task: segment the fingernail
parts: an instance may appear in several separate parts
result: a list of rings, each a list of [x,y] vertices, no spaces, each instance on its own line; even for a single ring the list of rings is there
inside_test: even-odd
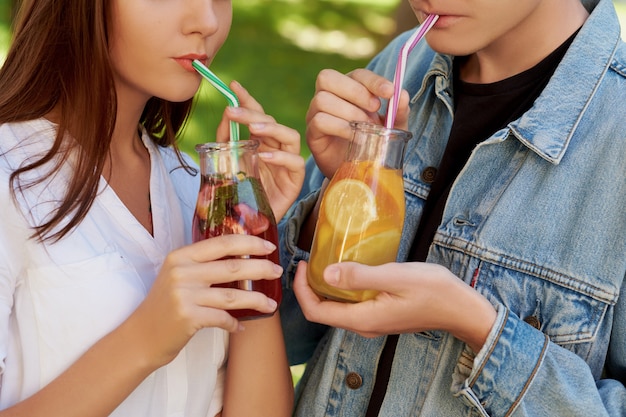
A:
[[[274,272],[275,272],[277,277],[281,276],[283,272],[283,270],[282,266],[275,264],[273,266]]]
[[[276,301],[274,299],[268,298],[268,306],[273,310],[275,310],[276,309],[278,305]]]
[[[245,89],[238,81],[234,80],[232,82],[234,86],[240,88]]]
[[[231,113],[234,114],[241,114],[243,112],[242,108],[238,107],[230,106],[228,108]]]
[[[272,152],[259,152],[258,155],[260,158],[265,159],[272,159],[274,155]]]
[[[327,268],[326,269],[324,273],[324,278],[326,282],[332,285],[336,285],[339,281],[340,275],[339,267],[331,266]]]
[[[272,251],[276,250],[276,244],[275,246],[272,242],[265,240],[264,239],[263,245],[264,243],[264,247],[270,251]]]
[[[245,330],[245,329],[244,325],[240,322],[238,324],[237,332],[241,332]]]

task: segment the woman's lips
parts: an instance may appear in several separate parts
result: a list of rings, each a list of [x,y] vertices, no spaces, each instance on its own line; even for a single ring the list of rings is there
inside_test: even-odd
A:
[[[189,72],[196,72],[192,65],[192,62],[197,59],[206,65],[207,59],[206,55],[187,55],[183,56],[177,57],[173,59],[184,69]]]
[[[174,58],[175,61],[185,70],[189,72],[195,72],[195,70],[192,65],[193,60],[192,59],[184,58]]]

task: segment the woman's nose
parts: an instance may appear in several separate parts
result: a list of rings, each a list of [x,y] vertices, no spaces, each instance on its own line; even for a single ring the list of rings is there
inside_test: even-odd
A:
[[[197,33],[203,36],[208,36],[214,33],[218,30],[219,24],[218,18],[213,0],[190,0],[183,3],[186,9],[185,18],[183,24],[183,32],[186,34],[190,34]]]

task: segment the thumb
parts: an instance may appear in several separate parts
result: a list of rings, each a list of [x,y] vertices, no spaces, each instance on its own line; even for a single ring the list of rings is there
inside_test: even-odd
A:
[[[350,290],[382,290],[381,279],[385,275],[381,273],[381,266],[369,266],[354,262],[342,262],[330,265],[324,270],[324,280],[330,285],[341,289]]]

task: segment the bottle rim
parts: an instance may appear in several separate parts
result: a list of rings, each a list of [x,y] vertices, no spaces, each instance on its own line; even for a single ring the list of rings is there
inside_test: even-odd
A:
[[[196,152],[201,153],[207,153],[228,150],[234,150],[238,149],[249,150],[256,150],[259,145],[259,141],[254,139],[249,139],[247,140],[243,140],[224,142],[210,142],[198,144],[195,147]]]
[[[351,121],[350,124],[351,128],[356,132],[358,130],[362,131],[362,132],[375,134],[383,136],[394,137],[407,141],[411,139],[413,135],[410,131],[394,128],[390,128],[370,122],[356,121]]]

